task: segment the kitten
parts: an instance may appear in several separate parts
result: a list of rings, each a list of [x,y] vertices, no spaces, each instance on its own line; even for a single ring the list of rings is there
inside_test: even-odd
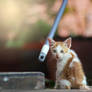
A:
[[[69,89],[73,88],[84,89],[89,89],[89,87],[87,85],[86,77],[83,70],[82,65],[77,55],[74,51],[70,49],[71,47],[71,38],[69,38],[63,42],[56,42],[53,40],[49,38],[48,39],[50,47],[50,50],[53,56],[56,58],[57,62],[56,78],[55,88],[60,88]]]

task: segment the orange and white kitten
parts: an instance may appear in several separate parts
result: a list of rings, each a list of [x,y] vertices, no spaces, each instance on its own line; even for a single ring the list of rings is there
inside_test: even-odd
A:
[[[70,49],[71,47],[71,38],[69,38],[63,42],[57,42],[49,38],[48,39],[50,47],[50,50],[53,56],[56,58],[57,62],[56,78],[55,88],[60,88],[69,89],[73,88],[84,89],[89,89],[89,87],[87,85],[86,77],[83,70],[82,65],[77,55],[74,51]]]

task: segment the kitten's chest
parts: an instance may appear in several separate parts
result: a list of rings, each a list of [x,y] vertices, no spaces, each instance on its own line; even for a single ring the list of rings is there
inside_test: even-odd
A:
[[[71,58],[71,55],[66,56],[62,61],[57,62],[57,71],[58,73],[62,73],[63,69],[64,71],[65,66],[70,58]]]
[[[57,72],[60,73],[62,72],[65,66],[65,64],[68,62],[59,62],[61,63],[57,63]]]

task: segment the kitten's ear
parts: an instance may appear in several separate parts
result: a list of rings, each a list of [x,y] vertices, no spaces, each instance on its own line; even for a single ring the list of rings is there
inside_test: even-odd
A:
[[[48,38],[49,44],[50,47],[54,45],[55,43],[56,42],[52,39]]]
[[[72,38],[70,37],[64,41],[65,45],[69,48],[71,48]]]

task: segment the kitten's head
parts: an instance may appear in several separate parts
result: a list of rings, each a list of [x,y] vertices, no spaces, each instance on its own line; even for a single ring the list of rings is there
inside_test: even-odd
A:
[[[51,52],[57,60],[60,59],[62,59],[66,53],[68,53],[71,47],[71,38],[69,38],[62,42],[57,42],[49,38],[48,38],[50,49]]]

